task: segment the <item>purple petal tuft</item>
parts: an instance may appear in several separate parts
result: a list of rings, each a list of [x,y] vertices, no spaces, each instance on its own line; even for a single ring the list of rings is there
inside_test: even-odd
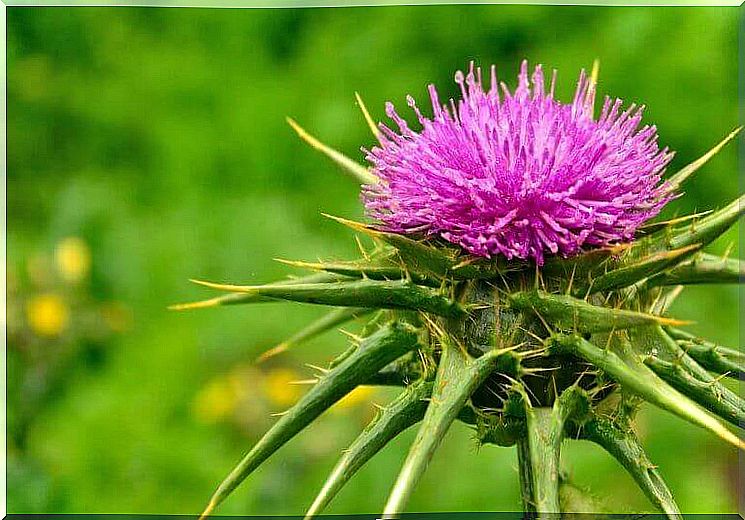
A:
[[[546,92],[542,69],[538,65],[529,79],[527,62],[522,62],[517,88],[511,93],[504,83],[498,84],[493,66],[489,91],[484,91],[480,69],[456,73],[455,79],[462,89],[462,100],[441,106],[435,86],[428,87],[434,112],[431,119],[422,115],[410,95],[406,102],[414,111],[422,128],[415,132],[388,102],[385,109],[398,131],[381,124],[380,144],[366,153],[380,182],[363,187],[363,198],[368,216],[378,221],[386,231],[439,237],[479,256],[503,255],[508,258],[531,259],[542,265],[545,254],[575,255],[585,248],[631,240],[637,227],[658,213],[674,195],[667,193],[660,177],[674,154],[658,147],[655,126],[639,127],[643,108],[632,105],[622,112],[622,101],[606,98],[597,120],[593,115],[595,87],[582,70],[572,104],[563,104],[553,98],[555,73]]]

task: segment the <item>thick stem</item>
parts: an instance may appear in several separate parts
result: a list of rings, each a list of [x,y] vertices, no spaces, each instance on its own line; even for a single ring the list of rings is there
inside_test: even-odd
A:
[[[518,444],[518,451],[520,466],[521,485],[525,510],[532,519],[543,520],[556,519],[561,512],[560,497],[560,457],[561,445],[565,435],[565,429],[570,419],[573,424],[587,416],[590,404],[587,394],[575,385],[564,391],[554,403],[553,407],[540,407],[534,408],[527,404],[525,409],[527,434]]]
[[[533,501],[533,492],[532,473],[529,444],[526,437],[520,437],[516,443],[518,456],[519,477],[521,492],[521,498],[523,505],[523,510],[526,514],[535,513],[535,509]]]
[[[553,518],[560,513],[559,490],[559,468],[560,450],[563,433],[563,419],[551,408],[542,407],[529,409],[526,417],[529,460],[533,494],[532,499],[538,520]]]

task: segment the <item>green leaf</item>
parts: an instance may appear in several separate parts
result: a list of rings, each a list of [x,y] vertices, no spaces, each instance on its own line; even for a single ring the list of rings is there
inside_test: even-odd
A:
[[[656,508],[663,512],[672,520],[677,520],[681,518],[681,514],[672,494],[655,466],[649,460],[634,432],[629,429],[623,429],[609,420],[601,417],[595,417],[585,423],[581,429],[581,438],[596,443],[613,456],[623,466]]]
[[[645,364],[651,368],[655,373],[677,390],[721,418],[736,426],[745,425],[745,411],[743,407],[744,403],[738,397],[736,403],[732,403],[732,399],[723,397],[716,386],[696,378],[679,363],[669,362],[651,356],[644,359]],[[728,389],[722,387],[730,394]]]
[[[726,374],[739,379],[745,377],[745,353],[703,339],[679,329],[667,327],[666,331],[681,347],[687,354],[708,370],[720,374]]]
[[[396,265],[386,264],[382,261],[372,262],[365,261],[345,262],[312,262],[292,261],[277,259],[279,262],[296,267],[328,272],[355,278],[367,278],[375,280],[397,280],[408,279],[417,284],[437,288],[441,286],[441,282],[406,270]]]
[[[694,213],[662,221],[650,222],[643,225],[638,228],[636,234],[640,236],[646,236],[666,229],[670,229],[680,224],[701,218],[713,212],[713,210],[706,210],[706,211]]]
[[[510,304],[521,311],[532,311],[551,325],[564,330],[577,330],[583,332],[600,332],[659,324],[672,324],[681,322],[669,318],[623,309],[617,309],[593,305],[583,300],[566,295],[560,295],[535,290],[515,293],[509,296]]]
[[[713,413],[737,426],[745,423],[745,401],[713,377],[681,348],[660,326],[630,330],[629,336],[632,343],[644,351],[642,359],[657,375],[679,391]]]
[[[552,257],[547,260],[542,269],[545,278],[557,280],[572,280],[572,294],[579,295],[591,291],[597,282],[597,278],[611,272],[628,268],[644,270],[654,264],[655,259],[662,261],[663,269],[672,265],[664,265],[665,254],[696,247],[703,248],[727,231],[745,212],[745,194],[719,210],[713,211],[700,218],[692,218],[686,217],[675,219],[674,223],[685,222],[679,226],[665,226],[656,232],[646,235],[630,243],[595,249],[570,258]],[[683,254],[678,260],[686,259]]]
[[[741,449],[745,449],[745,444],[734,434],[715,418],[662,380],[642,362],[625,341],[615,335],[616,341],[609,342],[609,348],[601,349],[581,337],[576,335],[557,334],[552,336],[549,342],[549,348],[559,352],[568,353],[584,359],[596,366],[628,390],[638,395],[647,401],[684,419],[708,430]],[[619,353],[612,351],[610,346],[615,346]]]
[[[401,234],[382,231],[361,223],[342,218],[329,215],[324,215],[356,231],[388,244],[396,249],[406,269],[410,272],[440,279],[456,279],[493,278],[506,271],[506,267],[498,260],[487,260],[476,257],[462,255],[460,251],[443,245],[436,247]]]
[[[656,234],[649,237],[659,243],[662,242],[667,249],[677,249],[697,244],[704,247],[726,232],[745,212],[745,194],[724,207],[698,220],[694,220],[691,224],[674,229],[668,232],[665,237],[660,237]]]
[[[499,357],[506,351],[493,350],[476,359],[471,358],[460,346],[453,344],[449,338],[442,337],[442,354],[433,388],[432,396],[424,418],[390,495],[383,514],[383,518],[395,518],[404,508],[416,484],[421,477],[442,439],[470,396],[493,370]]]
[[[692,259],[649,279],[646,284],[647,287],[674,285],[717,284],[733,284],[742,283],[745,278],[745,264],[742,260],[725,258],[703,253],[695,255]]]
[[[406,388],[388,407],[384,408],[357,438],[346,451],[333,470],[323,487],[306,514],[305,518],[309,519],[318,514],[324,509],[352,476],[369,460],[373,457],[386,445],[399,434],[423,418],[427,405],[426,400],[430,397],[432,390],[432,382],[421,381]]]
[[[288,410],[258,442],[219,486],[202,515],[207,516],[219,504],[248,476],[264,461],[326,410],[389,363],[417,347],[417,335],[415,329],[405,324],[391,323],[362,341],[358,348],[348,356],[337,366],[322,376],[319,380],[293,407]]]
[[[329,283],[249,286],[222,284],[200,281],[194,281],[201,285],[220,290],[282,300],[325,305],[370,308],[406,309],[430,312],[441,316],[456,317],[464,315],[465,311],[459,304],[441,295],[438,291],[417,285],[407,280],[392,281],[356,280]]]
[[[589,293],[617,290],[634,284],[679,263],[684,259],[692,255],[701,248],[698,243],[678,249],[653,253],[629,264],[620,260],[621,267],[613,269],[597,277],[592,281],[589,289]]]
[[[230,294],[199,301],[180,304],[176,304],[169,306],[169,310],[187,310],[222,306],[243,304],[276,302],[275,299],[266,297],[256,294]],[[271,286],[279,286],[326,283],[349,279],[342,276],[329,273],[318,273],[313,275],[274,282]]]

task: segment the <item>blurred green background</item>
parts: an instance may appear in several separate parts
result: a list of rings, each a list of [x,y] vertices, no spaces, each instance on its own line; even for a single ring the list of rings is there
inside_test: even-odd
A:
[[[166,310],[167,305],[211,295],[186,281],[190,278],[244,282],[273,280],[290,272],[271,258],[346,258],[356,254],[352,235],[319,213],[361,218],[357,188],[328,161],[303,145],[284,121],[291,114],[311,132],[355,158],[373,141],[353,99],[358,90],[377,119],[387,99],[403,106],[409,92],[426,104],[425,85],[434,81],[443,96],[456,93],[452,74],[473,59],[486,66],[496,62],[502,78],[512,85],[522,57],[559,70],[559,95],[565,100],[573,90],[579,69],[601,59],[600,92],[647,104],[646,120],[657,124],[662,143],[678,151],[673,170],[702,154],[737,125],[737,10],[729,8],[596,8],[505,6],[442,6],[320,9],[234,10],[138,8],[8,8],[8,512],[197,513],[228,470],[301,390],[285,383],[310,376],[304,362],[323,364],[344,347],[344,336],[333,332],[269,363],[254,365],[254,358],[323,311],[316,308],[278,304],[177,313]],[[301,514],[341,452],[390,393],[365,390],[356,393],[282,450],[244,484],[219,512],[226,514]],[[737,454],[711,435],[653,410],[644,411],[638,429],[686,513],[736,511]],[[461,424],[450,433],[413,498],[410,510],[520,510],[514,450],[478,446]],[[563,461],[579,485],[592,487],[617,512],[649,510],[650,505],[617,464],[592,445],[572,442]],[[413,434],[412,430],[391,445],[347,486],[329,513],[379,512]],[[738,304],[736,287],[695,288],[672,309],[676,316],[698,321],[691,329],[731,345],[737,345]],[[730,146],[687,185],[687,197],[671,204],[667,215],[711,208],[731,200],[737,192],[736,146]],[[721,253],[737,237],[735,229],[712,248]]]

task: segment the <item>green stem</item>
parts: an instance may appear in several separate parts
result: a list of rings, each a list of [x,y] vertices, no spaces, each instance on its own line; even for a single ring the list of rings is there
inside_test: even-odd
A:
[[[571,425],[576,425],[587,417],[590,407],[590,401],[586,392],[575,385],[566,389],[555,401],[553,407],[532,407],[526,395],[524,399],[527,434],[518,441],[518,458],[520,465],[521,488],[525,512],[532,518],[539,520],[556,519],[561,512],[560,497],[560,475],[559,470],[561,445],[565,435],[567,425],[571,419]]]
[[[552,518],[560,513],[559,490],[559,461],[564,422],[560,415],[555,413],[555,409],[543,407],[528,409],[526,416],[528,452],[530,469],[525,471],[530,471],[532,486],[532,502],[534,506],[539,520]]]
[[[520,437],[516,443],[517,447],[520,486],[521,490],[521,498],[523,505],[523,509],[526,514],[535,513],[535,509],[533,499],[533,490],[531,461],[528,439],[524,437]]]

